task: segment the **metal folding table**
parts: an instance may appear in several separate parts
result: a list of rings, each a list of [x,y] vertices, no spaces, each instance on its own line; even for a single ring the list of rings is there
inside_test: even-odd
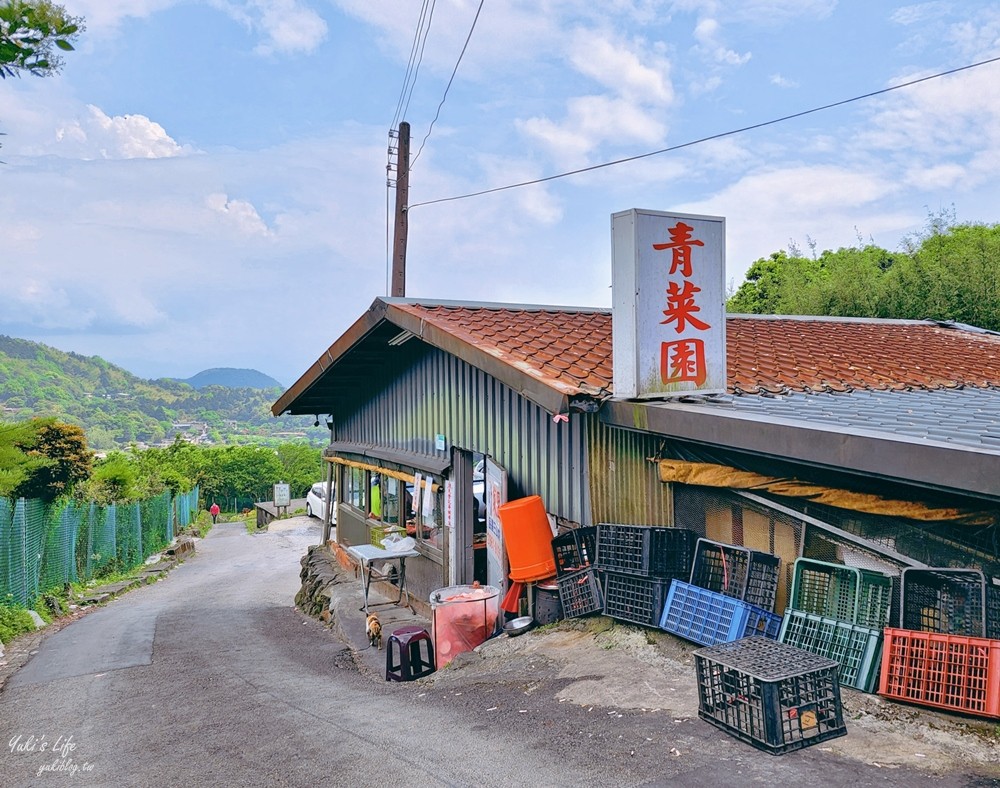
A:
[[[398,574],[399,596],[394,602],[380,603],[376,604],[401,604],[404,593],[407,599],[406,606],[410,607],[410,598],[406,583],[406,559],[420,554],[415,550],[395,551],[383,549],[372,545],[361,545],[346,547],[347,553],[360,562],[361,570],[361,577],[364,594],[364,605],[362,609],[367,616],[369,609],[369,590],[372,579],[388,582],[391,578],[383,566],[377,569],[373,566],[375,562],[398,564]]]

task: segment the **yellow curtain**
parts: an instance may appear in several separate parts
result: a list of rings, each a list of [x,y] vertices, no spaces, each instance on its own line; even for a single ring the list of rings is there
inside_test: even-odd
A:
[[[816,485],[790,478],[771,477],[722,465],[670,459],[652,459],[658,463],[661,481],[705,486],[762,491],[785,496],[806,498],[815,502],[868,514],[899,517],[924,521],[954,521],[970,525],[993,525],[996,521],[995,513],[954,508],[934,508],[919,502],[890,499],[875,495]]]
[[[324,457],[326,461],[350,467],[358,468],[385,475],[412,484],[416,483],[414,475],[368,463],[359,462],[338,457]],[[440,486],[435,482],[432,486],[432,491],[436,492]],[[423,479],[423,486],[426,486],[426,475]]]

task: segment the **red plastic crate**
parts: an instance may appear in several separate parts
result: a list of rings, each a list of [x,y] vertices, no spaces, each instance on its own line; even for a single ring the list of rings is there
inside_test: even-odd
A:
[[[1000,718],[1000,640],[993,640],[920,631],[886,628],[884,632],[884,644],[879,694],[891,699],[978,716]]]

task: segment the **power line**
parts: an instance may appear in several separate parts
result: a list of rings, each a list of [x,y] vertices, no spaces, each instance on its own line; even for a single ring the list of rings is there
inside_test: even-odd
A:
[[[459,200],[546,182],[659,155],[754,130],[884,94],[921,83],[1000,61],[1000,56],[905,82],[900,84],[763,122],[708,136],[662,149],[540,178],[455,196],[435,199],[410,205],[408,209],[445,202]]]
[[[438,119],[442,108],[458,69],[472,36],[485,0],[480,0],[480,3],[464,44],[448,82],[441,100],[439,104],[435,115],[431,122],[427,132],[421,143],[419,148],[411,163],[411,167],[415,164],[421,153],[432,131],[434,124]]]
[[[406,100],[399,118],[400,121],[405,118],[416,82],[423,56],[427,37],[429,33],[437,0],[431,0],[427,17],[427,22],[422,35],[418,57],[413,72],[413,77],[411,82]]]
[[[418,51],[420,60],[422,61],[423,48],[430,23],[428,16],[428,9],[430,5],[430,14],[432,18],[435,0],[423,0],[422,6],[415,30],[403,83],[395,112],[389,127],[395,127],[397,122],[405,112],[409,102],[408,91],[411,95],[413,87],[410,82],[411,76],[415,85],[416,77],[414,66],[416,62],[416,70],[419,70]],[[427,29],[424,28],[425,19],[427,19]]]

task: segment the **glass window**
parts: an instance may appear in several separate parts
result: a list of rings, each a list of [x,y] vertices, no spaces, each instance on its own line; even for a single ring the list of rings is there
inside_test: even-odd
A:
[[[382,508],[381,521],[387,524],[400,525],[400,508],[399,493],[400,483],[398,479],[391,477],[385,476],[381,478],[380,493],[382,504]]]
[[[364,510],[366,506],[366,481],[367,473],[362,469],[354,467],[347,467],[346,474],[345,502],[358,509]]]

